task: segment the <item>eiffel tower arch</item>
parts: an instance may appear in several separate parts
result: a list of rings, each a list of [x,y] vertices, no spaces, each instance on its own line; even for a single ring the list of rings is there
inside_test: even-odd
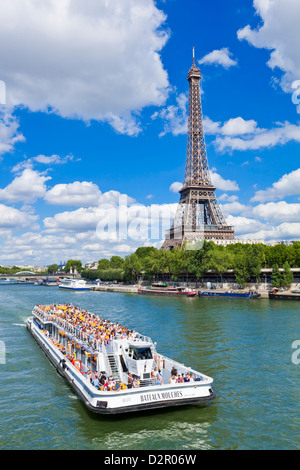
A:
[[[227,225],[226,221],[223,215],[215,194],[216,187],[212,183],[208,163],[205,141],[200,91],[200,82],[201,76],[200,69],[196,67],[195,63],[194,48],[193,51],[193,64],[188,74],[189,88],[189,103],[187,149],[185,171],[183,185],[180,191],[180,199],[174,219],[171,228],[166,233],[162,249],[171,249],[177,247],[181,247],[184,242],[195,242],[201,240],[230,240],[234,239],[234,232],[233,227]]]

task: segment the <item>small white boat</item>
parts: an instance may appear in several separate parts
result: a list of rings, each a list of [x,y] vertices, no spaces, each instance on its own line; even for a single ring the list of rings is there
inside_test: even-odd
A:
[[[0,285],[11,285],[16,284],[19,282],[15,279],[5,278],[4,279],[0,279]]]
[[[134,412],[166,407],[174,407],[190,404],[207,404],[216,397],[211,387],[214,379],[156,352],[156,344],[149,338],[118,324],[103,319],[96,315],[72,305],[63,304],[47,306],[39,305],[34,308],[32,317],[27,319],[26,326],[56,369],[67,381],[90,411],[99,414],[112,414]]]
[[[87,282],[83,280],[67,279],[60,284],[59,283],[59,288],[62,289],[78,291],[81,291],[90,290],[91,286],[86,283]]]

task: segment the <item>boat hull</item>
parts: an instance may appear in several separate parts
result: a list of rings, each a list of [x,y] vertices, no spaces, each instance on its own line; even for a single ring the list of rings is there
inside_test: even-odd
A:
[[[283,294],[269,293],[269,299],[276,300],[300,300],[300,294]]]
[[[210,292],[206,291],[202,292],[201,291],[197,294],[201,297],[221,297],[240,298],[258,298],[260,294],[240,293],[220,292]]]
[[[167,407],[175,407],[192,404],[207,404],[215,398],[215,394],[211,388],[213,380],[209,378],[200,382],[194,382],[172,385],[146,387],[109,392],[103,392],[93,387],[71,363],[65,359],[65,357],[53,344],[34,323],[30,317],[26,324],[28,330],[37,342],[59,374],[64,377],[90,411],[96,414],[120,414],[157,409]]]
[[[63,286],[59,286],[59,289],[67,290],[78,291],[86,291],[90,290],[90,287],[77,287],[79,288],[71,287]]]

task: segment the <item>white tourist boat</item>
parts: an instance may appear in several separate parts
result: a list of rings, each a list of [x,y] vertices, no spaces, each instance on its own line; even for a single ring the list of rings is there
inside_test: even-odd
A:
[[[216,397],[212,388],[213,379],[156,352],[156,344],[150,338],[111,322],[101,319],[96,315],[70,305],[36,306],[33,310],[33,317],[28,318],[26,326],[57,370],[70,384],[90,411],[100,414],[113,414],[190,404],[206,404]]]
[[[75,290],[77,291],[90,290],[91,286],[86,283],[86,281],[79,279],[81,280],[71,279],[66,279],[60,283],[59,286],[60,289]]]

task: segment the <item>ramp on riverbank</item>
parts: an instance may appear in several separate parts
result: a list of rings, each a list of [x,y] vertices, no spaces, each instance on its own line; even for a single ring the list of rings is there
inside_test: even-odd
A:
[[[138,293],[138,286],[132,285],[128,286],[120,285],[102,285],[98,286],[92,287],[91,288],[90,290],[96,291],[113,292],[132,293]]]

